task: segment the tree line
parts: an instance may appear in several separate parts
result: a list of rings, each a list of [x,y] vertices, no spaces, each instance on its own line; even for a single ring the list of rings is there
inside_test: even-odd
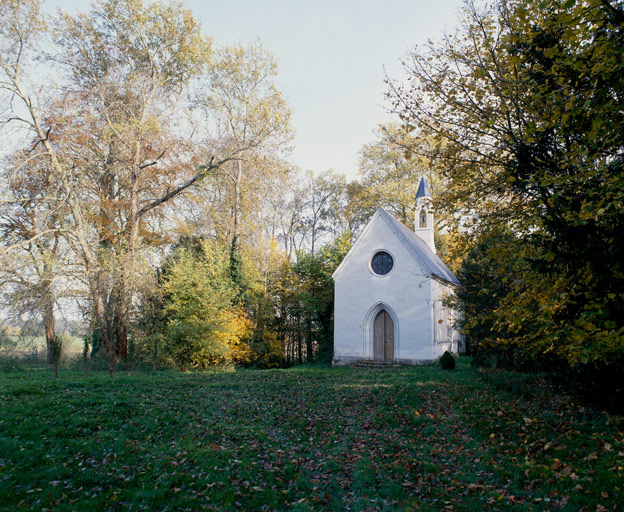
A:
[[[329,171],[317,175],[295,169],[287,160],[293,137],[289,107],[275,84],[277,61],[261,42],[215,48],[191,12],[178,3],[107,0],[93,4],[89,13],[44,15],[38,0],[0,1],[1,126],[5,143],[1,174],[0,229],[2,233],[0,282],[4,312],[15,321],[33,320],[40,323],[46,338],[49,363],[58,349],[57,318],[79,314],[86,321],[85,359],[102,358],[112,375],[116,367],[138,360],[182,368],[203,367],[221,362],[270,366],[332,358],[333,271],[349,248],[353,236],[377,207],[379,175],[349,185],[343,175]],[[392,150],[388,139],[379,143],[378,153]]]
[[[36,1],[3,1],[1,54],[4,134],[9,146],[2,168],[3,297],[16,315],[41,317],[49,340],[55,337],[54,316],[72,303],[90,324],[89,348],[106,356],[111,371],[130,357],[184,368],[208,366],[220,361],[269,366],[331,358],[333,297],[331,274],[368,218],[380,205],[410,227],[418,178],[426,173],[434,195],[438,251],[462,282],[454,300],[465,311],[461,326],[475,361],[520,369],[547,370],[599,386],[601,377],[624,373],[622,238],[622,100],[623,3],[604,0],[499,0],[488,7],[466,2],[459,28],[439,41],[409,51],[404,60],[406,79],[387,78],[387,99],[397,120],[379,127],[375,140],[361,148],[359,179],[348,183],[340,173],[302,173],[287,162],[293,135],[288,106],[274,84],[278,64],[260,42],[214,49],[190,11],[175,3],[110,0],[96,4],[88,15],[43,17]]]

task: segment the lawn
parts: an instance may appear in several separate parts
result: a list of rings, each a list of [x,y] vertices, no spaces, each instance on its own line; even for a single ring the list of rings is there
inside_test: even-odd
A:
[[[456,370],[447,373],[434,366],[380,370],[320,367],[303,367],[286,370],[191,373],[118,374],[112,380],[102,373],[81,374],[63,371],[55,381],[47,370],[22,370],[0,374],[0,507],[4,510],[277,510],[620,510],[624,499],[624,418],[591,409],[552,391],[541,377],[474,370],[462,359]]]

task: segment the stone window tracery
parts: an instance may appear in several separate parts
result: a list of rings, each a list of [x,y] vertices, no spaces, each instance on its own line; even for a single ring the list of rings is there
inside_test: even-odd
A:
[[[393,266],[393,258],[388,252],[384,251],[378,251],[373,257],[371,261],[371,268],[375,274],[380,275],[386,275],[392,270]]]

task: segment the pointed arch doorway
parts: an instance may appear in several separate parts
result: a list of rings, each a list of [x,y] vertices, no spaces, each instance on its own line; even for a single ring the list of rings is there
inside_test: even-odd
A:
[[[394,323],[391,316],[385,309],[381,309],[375,316],[373,324],[373,336],[374,358],[376,360],[393,360],[394,356]]]

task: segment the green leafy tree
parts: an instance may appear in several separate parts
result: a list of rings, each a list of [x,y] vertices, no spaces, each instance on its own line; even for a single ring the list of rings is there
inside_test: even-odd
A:
[[[211,138],[207,146],[212,151],[216,143],[219,152],[237,156],[231,166],[223,168],[216,179],[225,181],[226,194],[224,200],[226,204],[217,206],[223,211],[231,212],[231,219],[225,223],[231,243],[231,275],[242,296],[245,288],[241,271],[241,236],[244,218],[256,203],[252,185],[255,176],[269,181],[272,174],[279,174],[284,170],[277,156],[286,152],[293,135],[290,123],[290,112],[283,96],[274,83],[277,72],[277,63],[273,55],[265,49],[259,40],[246,47],[235,45],[219,49],[207,76],[209,86],[199,93],[195,104],[206,117],[205,128]]]
[[[280,284],[278,330],[281,334],[288,363],[312,362],[317,360],[330,361],[333,355],[333,329],[334,287],[332,274],[348,251],[352,244],[351,233],[345,233],[336,239],[334,243],[325,245],[315,254],[309,253],[300,254],[297,262],[284,268],[284,275]]]
[[[508,230],[497,230],[481,236],[466,255],[456,276],[462,284],[456,291],[454,298],[459,309],[463,310],[463,316],[461,320],[461,327],[466,339],[467,351],[469,355],[479,354],[502,357],[504,350],[497,350],[512,337],[507,319],[508,311],[503,311],[503,301],[512,294],[512,286],[515,281],[522,278],[523,270],[520,266],[524,261],[518,257],[522,242]]]
[[[410,82],[404,87],[391,82],[390,96],[407,129],[434,142],[432,147],[414,148],[437,162],[448,185],[441,208],[473,214],[477,223],[471,233],[476,237],[496,232],[497,226],[506,225],[518,240],[513,257],[522,262],[515,280],[502,300],[496,328],[504,330],[514,346],[529,346],[532,358],[554,358],[570,367],[598,367],[624,361],[624,286],[622,229],[624,218],[622,155],[624,144],[624,114],[619,105],[624,83],[624,13],[621,3],[592,0],[537,2],[518,0],[501,0],[481,10],[467,3],[462,29],[439,44],[411,52],[406,64]]]
[[[351,215],[359,220],[358,224],[365,224],[375,212],[378,207],[382,207],[407,226],[414,226],[415,197],[421,176],[426,175],[430,187],[437,188],[439,181],[431,163],[426,157],[416,154],[412,149],[417,143],[407,130],[395,124],[386,124],[378,128],[375,141],[364,145],[359,154],[359,181],[362,187],[352,202]]]
[[[165,271],[162,287],[162,291],[165,298],[163,312],[165,320],[165,337],[166,349],[177,366],[184,370],[191,368],[203,368],[228,360],[229,347],[226,339],[217,334],[223,327],[223,313],[231,308],[235,293],[229,275],[227,251],[215,245],[204,242],[201,257],[183,248],[179,250]]]

